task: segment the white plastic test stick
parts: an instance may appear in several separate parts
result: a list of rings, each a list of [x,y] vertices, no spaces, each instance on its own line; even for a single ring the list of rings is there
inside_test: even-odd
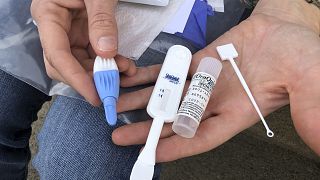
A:
[[[165,122],[172,122],[175,118],[178,110],[187,76],[192,57],[190,50],[185,47],[178,45],[176,45],[171,47],[168,51],[160,72],[152,94],[147,107],[147,111],[150,116],[154,118],[147,140],[146,144],[133,167],[130,178],[130,180],[151,180],[153,176],[154,172],[154,168],[156,157],[156,150],[159,140],[162,128]]]
[[[218,53],[220,57],[223,61],[228,60],[229,60],[239,79],[242,85],[250,100],[258,114],[267,132],[267,136],[269,137],[273,137],[274,135],[274,134],[270,129],[267,124],[257,104],[247,84],[238,67],[234,60],[234,58],[238,58],[238,54],[233,44],[226,44],[228,45],[218,46],[217,49]]]

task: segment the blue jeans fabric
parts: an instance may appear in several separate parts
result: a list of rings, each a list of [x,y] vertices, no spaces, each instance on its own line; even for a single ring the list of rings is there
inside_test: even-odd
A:
[[[132,168],[138,156],[141,146],[137,146],[121,147],[113,144],[111,137],[112,132],[115,128],[107,125],[105,121],[104,112],[102,108],[96,108],[85,102],[68,97],[58,96],[54,101],[48,114],[44,125],[38,137],[39,151],[33,161],[33,165],[38,171],[41,178],[46,180],[57,179],[95,179],[122,180],[129,179]],[[157,166],[155,175],[155,179],[159,179],[160,170]],[[119,123],[118,126],[123,124]]]
[[[30,159],[29,140],[31,133],[31,123],[37,119],[37,113],[44,102],[49,100],[50,98],[41,92],[23,82],[0,70],[0,180],[14,180],[25,179],[27,174],[27,167]]]

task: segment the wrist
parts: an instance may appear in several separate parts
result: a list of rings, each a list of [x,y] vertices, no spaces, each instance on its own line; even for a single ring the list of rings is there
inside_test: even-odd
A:
[[[285,21],[301,25],[311,29],[317,33],[318,34],[320,34],[320,11],[318,7],[312,4],[307,3],[305,0],[280,0],[282,1],[276,0],[260,0],[255,9],[252,15],[262,14],[274,17],[279,19]]]

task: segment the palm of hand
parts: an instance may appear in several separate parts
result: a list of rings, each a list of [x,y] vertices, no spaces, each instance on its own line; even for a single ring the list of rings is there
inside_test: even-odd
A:
[[[220,45],[231,43],[235,45],[240,55],[237,59],[237,63],[253,94],[262,112],[265,116],[290,102],[292,115],[297,131],[306,143],[317,152],[320,153],[320,146],[317,141],[320,137],[320,124],[319,120],[320,114],[320,85],[315,82],[320,80],[320,43],[317,33],[302,26],[280,20],[274,17],[256,14],[222,36],[206,48],[194,55],[190,72],[194,74],[198,63],[203,57],[210,56],[218,58],[215,48]],[[173,134],[170,125],[165,125],[157,149],[157,160],[160,162],[173,160],[201,153],[215,148],[243,130],[258,122],[258,116],[243,89],[229,62],[224,62],[221,74],[196,135],[193,139],[186,139]],[[144,143],[151,123],[145,122],[125,126],[118,129],[113,133],[113,139],[116,144],[127,145]],[[136,93],[123,95],[119,102],[119,109],[126,110],[141,108],[146,105],[152,89],[150,88]],[[122,79],[122,85],[127,86],[134,85],[155,80],[155,76],[149,76],[150,80],[142,79],[142,74],[148,72],[158,73],[159,67],[141,68],[135,77],[126,77]],[[141,98],[142,94],[148,98]],[[129,103],[126,99],[130,99]]]
[[[319,98],[318,94],[315,93],[320,91],[320,85],[313,83],[320,77],[316,75],[320,73],[320,49],[318,35],[310,30],[300,26],[271,17],[260,15],[255,15],[227,33],[211,45],[197,55],[199,59],[209,54],[216,56],[215,47],[227,43],[233,42],[237,48],[240,55],[237,59],[237,63],[257,101],[264,115],[267,115],[290,102],[294,122],[298,131],[304,140],[312,146],[316,139],[320,137],[317,132],[320,128],[320,123],[314,121],[317,113],[311,114],[307,113],[317,106],[311,98]],[[198,133],[210,131],[221,131],[219,135],[223,142],[245,129],[251,126],[259,120],[258,116],[243,89],[229,62],[225,62],[218,84],[210,101],[204,117],[216,122],[208,122],[208,126],[202,128],[206,129]],[[216,142],[212,146],[217,146]]]
[[[93,60],[96,56],[96,55],[90,43],[89,38],[88,23],[88,19],[86,10],[80,10],[75,13],[73,13],[73,17],[71,23],[70,29],[68,33],[69,38],[70,42],[70,45],[72,53],[79,61],[83,67],[88,67],[89,64],[84,62],[86,61],[84,60],[91,61],[91,67],[90,65],[87,69],[88,71],[92,71]]]

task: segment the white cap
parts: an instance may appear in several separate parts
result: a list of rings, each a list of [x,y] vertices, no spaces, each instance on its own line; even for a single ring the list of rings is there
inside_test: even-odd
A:
[[[94,67],[93,69],[94,73],[104,71],[114,70],[118,70],[117,64],[116,63],[114,59],[113,58],[109,59],[106,59],[99,56],[97,56],[94,63]]]

